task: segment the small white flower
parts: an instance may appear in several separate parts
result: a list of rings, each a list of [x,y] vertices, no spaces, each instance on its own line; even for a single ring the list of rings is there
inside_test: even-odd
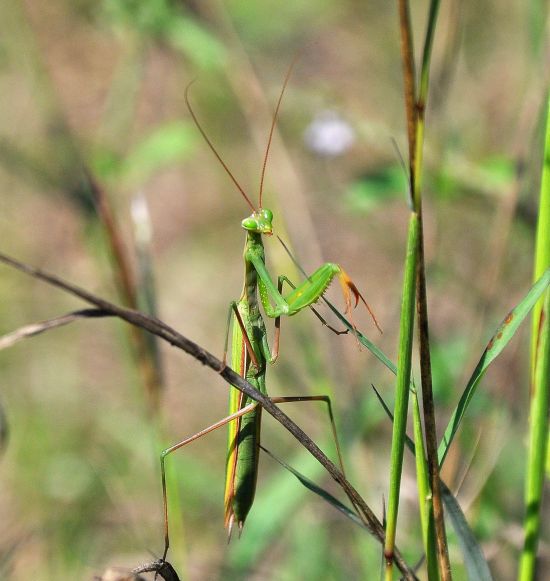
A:
[[[306,129],[304,135],[304,139],[306,144],[309,149],[318,155],[323,156],[332,157],[344,154],[353,144],[355,140],[355,133],[350,124],[341,117],[338,112],[331,110],[326,110],[317,114],[316,116]]]

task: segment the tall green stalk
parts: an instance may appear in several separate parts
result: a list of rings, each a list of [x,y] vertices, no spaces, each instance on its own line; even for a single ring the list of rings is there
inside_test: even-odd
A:
[[[426,557],[426,565],[428,577],[428,581],[438,581],[439,577],[436,555],[437,553],[434,528],[433,509],[433,502],[429,480],[429,473],[426,459],[421,420],[421,415],[417,391],[416,387],[411,388],[415,453],[415,459],[417,479],[417,487],[419,502],[419,508],[424,550]]]
[[[550,95],[547,102],[546,130],[540,194],[540,199],[536,240],[534,272],[534,280],[536,281],[545,271],[550,265]],[[533,309],[531,342],[532,368],[534,372],[534,362],[536,355],[536,348],[538,337],[542,307],[544,302],[542,298]]]
[[[386,580],[391,581],[399,501],[399,497],[407,419],[412,353],[414,322],[415,288],[419,228],[418,227],[418,216],[414,211],[410,218],[409,225],[400,322],[399,351],[397,370],[396,397],[392,439],[390,483],[384,553],[386,561]]]
[[[439,0],[431,0],[424,44],[418,95],[415,104],[415,154],[413,168],[415,177],[410,181],[413,185],[413,198],[414,206],[419,215],[419,228],[417,282],[417,302],[421,381],[427,461],[432,497],[433,514],[438,560],[441,577],[444,581],[452,579],[446,538],[443,503],[441,495],[437,449],[437,437],[433,396],[427,301],[425,268],[422,202],[423,153],[425,126],[425,113],[428,93],[430,65],[435,29],[440,2]]]
[[[532,581],[536,576],[536,557],[541,525],[541,511],[549,430],[550,378],[550,291],[547,289],[545,301],[541,299],[533,309],[531,373],[531,397],[529,425],[530,429],[525,492],[526,512],[524,522],[525,541],[520,560],[519,573],[519,581]],[[550,96],[547,107],[546,133],[542,175],[534,274],[536,280],[550,265]]]
[[[434,526],[427,522],[424,531],[436,530],[437,557],[441,578],[445,581],[451,578],[439,477],[439,466],[437,456],[437,440],[432,385],[423,239],[422,196],[421,188],[423,167],[424,117],[429,84],[429,73],[434,35],[440,0],[431,0],[424,44],[419,86],[417,91],[414,58],[414,47],[409,5],[408,0],[399,0],[399,9],[405,102],[406,106],[409,150],[409,164],[412,204],[410,228],[414,228],[414,248],[408,250],[408,255],[414,257],[415,271],[415,289],[408,288],[408,272],[405,273],[404,298],[401,315],[400,358],[394,416],[395,420],[392,444],[392,457],[386,545],[386,580],[392,579],[391,566],[388,560],[394,542],[403,454],[404,420],[398,416],[403,415],[406,421],[408,400],[408,386],[402,385],[403,377],[407,373],[407,383],[410,378],[410,352],[407,369],[401,359],[404,348],[412,348],[412,343],[403,335],[404,327],[412,333],[414,316],[410,317],[405,297],[416,300],[418,319],[419,347],[425,434],[429,480],[431,490],[429,494],[423,493],[423,497],[432,499]],[[432,520],[432,510],[422,516]],[[409,230],[409,244],[412,237]]]

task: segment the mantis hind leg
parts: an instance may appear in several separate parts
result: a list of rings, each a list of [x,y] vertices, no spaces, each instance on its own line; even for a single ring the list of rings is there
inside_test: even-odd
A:
[[[253,411],[258,404],[254,402],[245,406],[241,409],[206,428],[166,449],[162,452],[160,457],[163,501],[164,527],[164,533],[165,545],[162,560],[165,560],[169,547],[168,507],[166,481],[165,460],[168,455],[200,438],[215,430],[244,415]]]
[[[292,396],[270,397],[271,401],[276,404],[285,403],[308,402],[320,401],[326,403],[333,438],[338,458],[340,469],[345,477],[345,472],[342,454],[335,423],[333,412],[331,398],[327,395],[314,395],[312,396]]]
[[[334,442],[337,453],[340,469],[345,478],[348,478],[346,476],[342,454],[335,423],[332,407],[332,403],[330,397],[326,395],[316,395],[312,396],[298,396],[276,397],[269,398],[272,402],[278,404],[282,403],[301,402],[321,401],[327,404],[327,410],[331,427]],[[352,501],[352,503],[358,514],[360,512],[358,506]]]

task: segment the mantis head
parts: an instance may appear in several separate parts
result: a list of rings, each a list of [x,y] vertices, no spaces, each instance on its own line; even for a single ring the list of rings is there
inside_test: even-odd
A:
[[[273,235],[272,226],[273,214],[271,210],[261,208],[255,211],[248,217],[242,221],[242,226],[245,230],[267,235]]]

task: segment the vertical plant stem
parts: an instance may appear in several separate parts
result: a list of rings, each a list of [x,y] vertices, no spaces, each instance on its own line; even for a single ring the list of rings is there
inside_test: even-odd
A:
[[[138,309],[138,302],[136,284],[133,276],[129,258],[122,238],[120,229],[114,215],[106,192],[86,166],[84,166],[85,175],[99,216],[105,230],[114,266],[117,289],[123,303],[131,309]],[[158,411],[162,381],[159,368],[146,333],[139,329],[132,328],[130,332],[132,343],[135,350],[138,367],[144,383],[148,410],[151,415],[156,415]]]
[[[541,184],[535,253],[534,276],[535,282],[543,274],[550,264],[550,94],[547,100],[547,109],[545,139]],[[542,307],[544,301],[541,299],[535,306],[533,310],[532,321],[531,346],[531,369],[534,373],[534,361],[536,357]]]
[[[431,0],[426,35],[424,44],[418,96],[415,96],[414,50],[408,0],[400,0],[399,5],[402,54],[409,139],[410,164],[413,207],[418,214],[418,223],[416,289],[422,394],[427,458],[432,497],[439,569],[443,581],[451,580],[450,562],[448,554],[443,505],[441,497],[437,451],[437,438],[433,397],[426,286],[422,208],[422,192],[423,152],[426,103],[429,85],[429,73],[432,49],[439,4],[439,0]],[[411,119],[415,130],[411,133]],[[411,101],[411,90],[414,97]]]
[[[444,512],[440,486],[438,455],[437,450],[437,440],[433,396],[430,353],[429,348],[429,336],[423,242],[422,218],[419,217],[419,253],[417,269],[417,305],[420,359],[420,364],[426,445],[428,468],[432,493],[433,513],[436,537],[437,550],[441,580],[446,581],[452,578],[451,573],[444,519]]]
[[[549,430],[550,380],[550,293],[547,289],[544,304],[540,300],[533,310],[531,373],[531,397],[529,426],[530,430],[525,491],[526,512],[524,522],[524,546],[521,554],[519,572],[519,581],[530,581],[536,577],[536,556],[541,524],[541,511]],[[537,233],[535,265],[535,278],[539,277],[550,264],[550,96],[547,108],[546,132]]]
[[[413,422],[415,446],[415,456],[419,504],[424,550],[426,555],[428,579],[430,581],[438,581],[439,577],[438,572],[437,561],[435,557],[436,553],[436,547],[434,530],[433,505],[431,490],[429,480],[429,473],[426,459],[421,420],[420,409],[416,387],[411,389],[413,417]]]
[[[442,581],[446,581],[452,578],[446,536],[443,504],[441,494],[439,466],[437,450],[437,437],[434,407],[430,351],[425,266],[421,185],[423,172],[423,153],[426,103],[428,94],[430,65],[435,30],[440,0],[431,0],[420,74],[419,92],[416,104],[416,143],[414,193],[413,197],[419,216],[419,239],[417,283],[417,305],[422,395],[427,459],[432,495],[433,511],[439,567]]]
[[[535,579],[537,549],[542,521],[541,512],[545,474],[545,468],[549,428],[548,416],[550,399],[550,293],[547,289],[545,302],[543,308],[543,321],[540,331],[534,383],[530,411],[530,430],[525,499],[526,497],[526,513],[524,521],[524,529],[525,539],[520,561],[519,577],[520,581],[531,581]]]
[[[415,96],[416,95],[414,53],[411,19],[408,0],[399,0],[399,11],[400,27],[401,49],[404,83],[404,91],[407,121],[407,128],[409,151],[409,169],[411,193],[415,191],[416,133],[417,130]]]
[[[414,212],[410,216],[407,244],[400,323],[399,352],[397,371],[396,396],[392,440],[390,484],[384,554],[386,562],[386,580],[391,581],[393,573],[393,562],[398,512],[400,487],[406,430],[412,355],[414,322],[415,286],[416,268],[418,241],[418,215]]]
[[[389,492],[384,553],[386,562],[385,573],[385,581],[391,581],[393,576],[392,558],[395,545],[404,447],[406,431],[413,342],[414,320],[414,306],[416,295],[415,282],[418,241],[418,214],[412,209],[409,224],[400,321],[399,352],[397,368],[396,395],[393,415],[394,419],[393,425]],[[399,9],[401,48],[404,84],[409,152],[409,177],[412,197],[414,190],[415,130],[416,124],[415,93],[415,74],[413,41],[408,0],[398,0]]]

